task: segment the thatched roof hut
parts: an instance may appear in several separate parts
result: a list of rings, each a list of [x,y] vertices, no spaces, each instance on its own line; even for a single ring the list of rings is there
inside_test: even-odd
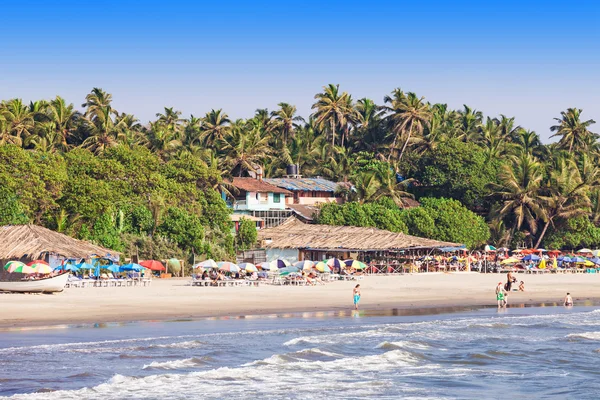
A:
[[[342,250],[363,252],[370,251],[385,251],[427,249],[460,246],[459,244],[434,240],[368,227],[339,226],[306,224],[295,218],[291,217],[279,226],[262,230],[258,232],[259,239],[264,240],[264,247],[268,249],[295,249],[329,251],[338,251]]]
[[[4,226],[0,227],[0,261],[17,260],[30,260],[43,259],[47,254],[51,254],[65,258],[87,258],[94,254],[102,257],[108,254],[116,255],[118,252],[98,246],[92,244],[88,242],[75,239],[68,236],[48,229],[40,226],[32,225],[15,225],[13,226]]]

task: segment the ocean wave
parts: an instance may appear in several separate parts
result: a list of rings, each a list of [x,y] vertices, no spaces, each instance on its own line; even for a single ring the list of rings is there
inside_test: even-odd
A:
[[[397,341],[391,342],[385,341],[378,344],[375,348],[386,349],[411,349],[426,350],[432,348],[428,344],[411,341]]]
[[[170,370],[185,369],[194,368],[200,366],[206,365],[211,359],[207,357],[202,357],[200,358],[194,357],[191,358],[162,362],[155,361],[142,367],[143,370],[150,369]]]
[[[345,357],[341,354],[330,352],[316,348],[312,348],[310,349],[306,349],[295,352],[282,354],[276,354],[264,359],[250,362],[242,365],[243,367],[247,366],[266,365],[279,365],[296,362],[317,361],[326,361],[329,359],[335,359]]]
[[[586,339],[586,340],[599,341],[600,339],[600,332],[595,331],[597,332],[587,332],[574,334],[570,334],[565,337],[569,338]]]

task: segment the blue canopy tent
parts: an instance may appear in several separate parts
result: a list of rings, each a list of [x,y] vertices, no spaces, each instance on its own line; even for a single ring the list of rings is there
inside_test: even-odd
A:
[[[134,271],[139,272],[143,270],[145,268],[144,267],[138,264],[134,263],[128,263],[130,264],[125,264],[121,266],[120,267],[120,271]]]

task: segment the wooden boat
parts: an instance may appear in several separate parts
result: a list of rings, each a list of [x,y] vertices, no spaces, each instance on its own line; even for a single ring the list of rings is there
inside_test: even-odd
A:
[[[70,274],[68,273],[63,273],[63,274],[52,277],[33,280],[7,281],[0,281],[0,291],[17,292],[42,292],[46,293],[59,292],[63,291],[66,283]]]

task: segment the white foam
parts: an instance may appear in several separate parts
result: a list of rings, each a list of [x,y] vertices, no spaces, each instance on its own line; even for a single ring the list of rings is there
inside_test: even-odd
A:
[[[188,358],[184,359],[162,362],[157,362],[155,361],[149,364],[144,365],[142,369],[157,369],[168,370],[187,369],[196,367],[204,364],[206,362],[199,358]]]
[[[590,340],[599,341],[600,339],[600,332],[585,332],[583,333],[571,334],[567,335],[567,338],[580,338]]]
[[[432,348],[426,344],[409,341],[397,341],[391,342],[385,341],[378,344],[375,348],[392,348],[400,349],[404,348],[411,349],[426,350]]]

